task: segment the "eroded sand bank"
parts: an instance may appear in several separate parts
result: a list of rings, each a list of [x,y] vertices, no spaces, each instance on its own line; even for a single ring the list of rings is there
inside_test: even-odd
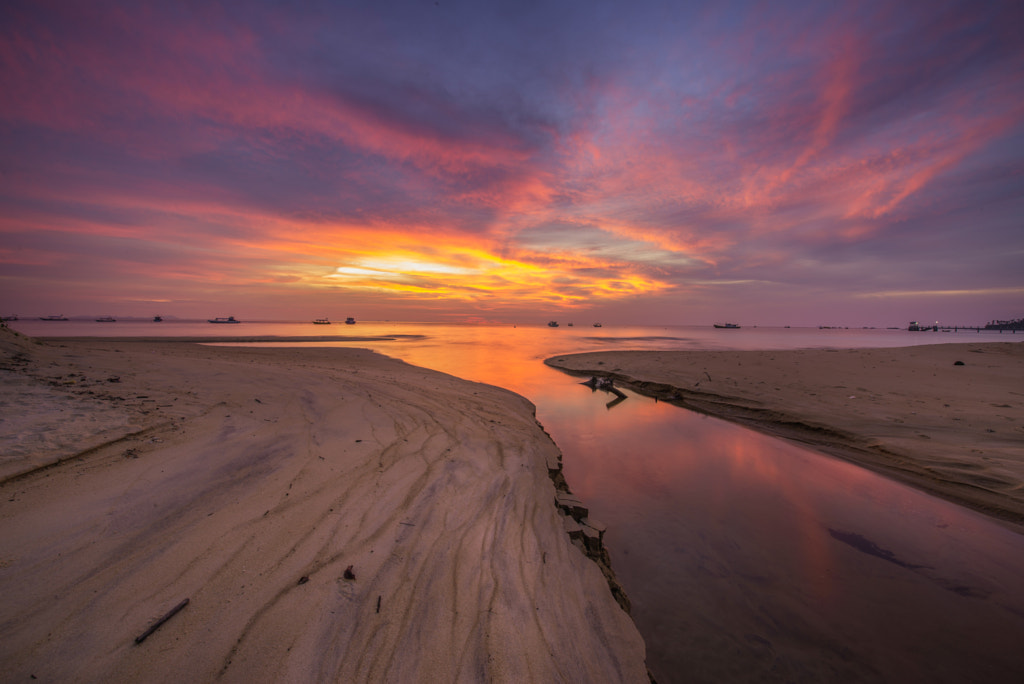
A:
[[[362,350],[226,348],[162,341],[63,340],[40,347],[4,332],[0,453],[0,669],[10,681],[291,681],[645,681],[644,645],[631,620],[616,604],[600,569],[569,541],[548,470],[560,457],[526,400],[509,392],[415,367]],[[189,604],[139,644],[135,642],[156,620],[187,598]]]
[[[549,365],[580,375],[610,377],[617,383],[694,410],[737,422],[857,463],[931,493],[991,515],[1018,530],[1024,529],[1024,342],[930,345],[899,348],[846,350],[603,352],[559,356],[546,360]]]

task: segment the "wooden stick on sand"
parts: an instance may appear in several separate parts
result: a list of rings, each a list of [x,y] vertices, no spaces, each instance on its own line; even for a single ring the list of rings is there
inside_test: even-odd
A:
[[[144,641],[172,617],[183,609],[189,602],[189,598],[186,598],[178,604],[154,623],[144,632],[134,639],[136,644],[140,644]]]

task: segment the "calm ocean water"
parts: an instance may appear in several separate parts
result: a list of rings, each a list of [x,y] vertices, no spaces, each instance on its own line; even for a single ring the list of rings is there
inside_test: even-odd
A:
[[[242,322],[238,324],[212,324],[206,321],[119,321],[112,323],[73,320],[53,322],[25,319],[9,323],[12,328],[31,336],[230,337],[343,338],[326,344],[350,344],[373,349],[423,366],[520,391],[528,387],[517,381],[520,370],[506,374],[505,367],[542,360],[556,354],[613,349],[777,349],[891,347],[924,344],[1024,339],[1024,335],[989,332],[909,332],[905,330],[750,327],[733,330],[718,329],[708,326],[567,326],[460,325],[437,323],[381,322],[335,323],[317,326],[309,322]],[[360,341],[344,342],[344,338],[391,338],[371,343]]]
[[[277,343],[362,347],[471,380],[503,386],[529,398],[537,406],[538,418],[564,452],[566,480],[608,530],[606,537],[615,568],[633,603],[633,616],[648,645],[648,662],[658,681],[970,681],[1019,681],[1024,668],[1018,637],[1024,634],[1024,538],[983,517],[842,462],[742,428],[634,395],[609,410],[606,395],[591,392],[576,379],[544,366],[541,360],[556,354],[607,349],[764,349],[886,347],[952,342],[1024,341],[1024,336],[994,333],[754,328],[731,330],[692,327],[490,326],[379,322],[317,326],[307,323],[244,322],[238,325],[215,325],[204,322],[46,322],[25,320],[11,326],[32,336],[215,336],[308,338],[322,336],[386,338],[370,341],[342,340]]]
[[[284,336],[288,337],[343,336],[419,335],[493,344],[509,338],[530,340],[530,344],[552,345],[552,354],[576,351],[576,345],[589,349],[623,346],[627,348],[766,349],[832,347],[883,347],[979,340],[990,341],[1021,339],[1009,333],[963,331],[953,332],[909,332],[904,330],[848,328],[844,329],[745,327],[738,330],[725,330],[704,326],[606,326],[599,328],[581,324],[569,327],[565,322],[555,329],[541,324],[529,326],[363,321],[351,326],[338,322],[327,325],[315,325],[310,322],[246,321],[232,325],[212,324],[205,320],[166,320],[162,322],[123,320],[104,324],[93,320],[41,321],[35,318],[25,318],[8,324],[13,328],[31,336]],[[539,338],[540,331],[550,334]]]

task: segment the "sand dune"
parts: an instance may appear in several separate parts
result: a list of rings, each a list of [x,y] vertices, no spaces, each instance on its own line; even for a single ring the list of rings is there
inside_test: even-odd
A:
[[[510,392],[421,369],[362,350],[218,348],[178,342],[71,340],[42,347],[8,337],[3,340],[2,505],[0,516],[0,666],[9,680],[80,681],[645,681],[644,646],[630,619],[614,601],[601,570],[569,542],[548,469],[560,459],[556,447],[535,421],[531,404]],[[138,645],[134,640],[186,597],[190,602]]]
[[[757,351],[598,352],[554,357],[546,363],[576,374],[606,377],[649,395],[811,446],[820,451],[852,461],[919,488],[986,513],[1020,530],[1024,525],[1024,343],[987,343],[979,344],[948,344],[880,349]]]

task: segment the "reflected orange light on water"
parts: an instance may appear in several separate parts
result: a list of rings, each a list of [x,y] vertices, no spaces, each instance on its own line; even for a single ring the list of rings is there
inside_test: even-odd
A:
[[[821,527],[817,501],[822,495],[826,496],[838,486],[845,490],[844,484],[829,477],[810,483],[803,479],[794,479],[786,467],[787,459],[770,457],[770,450],[776,443],[751,430],[718,430],[713,448],[728,474],[730,482],[744,482],[740,487],[756,489],[771,488],[791,509],[786,522],[795,532],[792,536],[793,572],[799,572],[809,589],[816,591],[818,601],[827,600],[834,590],[829,571],[833,561],[827,533]],[[720,503],[725,506],[734,505],[734,496],[725,496]],[[860,471],[853,469],[845,475],[855,479]],[[783,454],[787,445],[779,443]]]

